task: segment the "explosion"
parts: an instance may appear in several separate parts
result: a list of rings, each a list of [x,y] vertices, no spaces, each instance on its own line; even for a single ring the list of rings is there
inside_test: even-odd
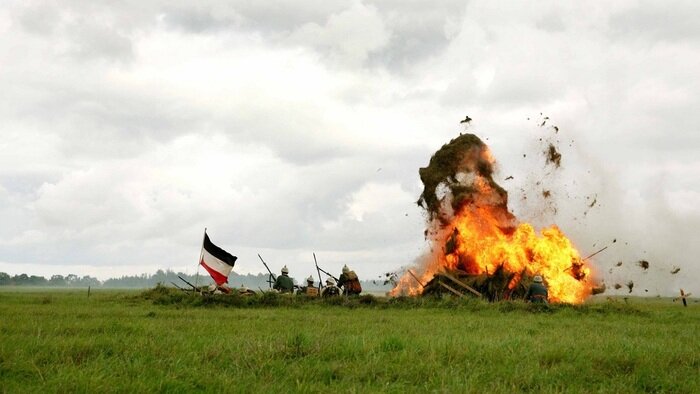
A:
[[[487,145],[473,134],[464,134],[452,140],[433,155],[428,166],[419,170],[424,189],[417,203],[427,210],[428,220],[426,235],[432,243],[432,252],[419,268],[418,280],[411,275],[403,275],[391,295],[417,295],[423,292],[425,284],[439,274],[447,272],[482,278],[482,282],[506,277],[503,298],[515,298],[516,290],[529,282],[534,275],[542,275],[549,289],[549,302],[582,303],[594,288],[591,278],[591,268],[580,256],[579,251],[557,226],[553,225],[538,232],[530,223],[522,223],[508,210],[508,193],[493,180],[495,161]],[[557,167],[562,157],[558,156],[556,162]]]

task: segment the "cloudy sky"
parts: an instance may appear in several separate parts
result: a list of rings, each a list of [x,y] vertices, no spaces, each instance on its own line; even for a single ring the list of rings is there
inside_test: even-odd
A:
[[[237,272],[261,272],[257,252],[276,270],[286,263],[297,278],[313,272],[312,251],[326,269],[338,271],[345,262],[367,279],[411,262],[427,247],[423,239],[424,219],[415,203],[422,189],[417,173],[436,149],[466,129],[458,123],[467,114],[475,120],[469,130],[487,140],[500,164],[502,185],[510,191],[513,210],[521,217],[541,225],[557,223],[586,254],[619,240],[595,262],[607,282],[633,279],[653,293],[695,285],[700,274],[700,205],[700,100],[698,96],[700,60],[700,5],[693,1],[539,2],[445,1],[155,1],[5,1],[0,9],[0,271],[46,275],[74,273],[102,278],[169,268],[194,273],[205,226],[213,241],[239,257]],[[563,159],[561,172],[544,176],[546,168],[535,159],[541,137],[552,130],[538,125],[545,115],[558,127]],[[521,199],[522,190],[538,194],[534,181],[542,175],[555,195],[558,209],[542,210],[537,198]],[[633,264],[642,258],[652,263],[645,273]],[[618,260],[626,263],[615,272],[608,271]],[[669,273],[674,265],[683,268],[676,276]]]

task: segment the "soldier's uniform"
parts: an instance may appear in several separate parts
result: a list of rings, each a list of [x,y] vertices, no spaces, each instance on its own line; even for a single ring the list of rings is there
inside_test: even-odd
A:
[[[273,288],[283,293],[292,293],[294,289],[294,283],[292,278],[288,276],[288,270],[286,266],[284,266],[281,271],[282,274],[276,278]]]
[[[302,294],[309,296],[315,297],[319,295],[319,293],[318,288],[314,286],[314,282],[313,277],[310,276],[307,280],[307,286],[303,287],[301,287],[300,292]]]
[[[529,288],[525,299],[533,303],[548,303],[548,291],[546,287],[543,283],[542,276],[536,275],[533,280],[533,282]]]
[[[326,286],[322,288],[321,292],[321,296],[324,297],[332,297],[339,296],[340,294],[340,288],[336,286],[334,281],[331,277],[326,280]]]
[[[350,295],[358,295],[361,293],[362,289],[359,279],[356,273],[348,268],[347,265],[343,265],[342,273],[338,279],[337,287],[343,287],[343,294]]]

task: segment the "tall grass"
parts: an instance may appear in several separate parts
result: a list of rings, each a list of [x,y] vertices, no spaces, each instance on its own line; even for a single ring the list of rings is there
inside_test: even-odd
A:
[[[676,304],[638,301],[572,306],[536,306],[520,303],[487,304],[476,300],[355,298],[326,301],[271,295],[251,297],[197,297],[158,289],[143,293],[95,291],[89,299],[84,292],[0,292],[0,392],[185,392],[196,391],[219,392],[503,392],[538,391],[597,392],[700,392],[700,343],[696,336],[700,321],[700,309],[696,303],[685,309]]]

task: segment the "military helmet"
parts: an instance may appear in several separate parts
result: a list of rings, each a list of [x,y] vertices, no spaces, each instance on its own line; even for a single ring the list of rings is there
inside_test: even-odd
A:
[[[281,272],[284,274],[288,274],[289,272],[289,271],[286,265],[281,269]]]
[[[306,282],[312,283],[314,282],[314,278],[311,276],[309,276],[306,280],[308,281]]]
[[[327,278],[326,281],[325,281],[328,286],[332,286],[335,285],[335,282],[333,278]]]
[[[537,283],[541,283],[543,282],[543,278],[539,275],[535,275],[533,279],[533,282]]]
[[[346,265],[344,265],[342,269],[342,272],[346,274],[350,272],[350,270],[348,266]]]

